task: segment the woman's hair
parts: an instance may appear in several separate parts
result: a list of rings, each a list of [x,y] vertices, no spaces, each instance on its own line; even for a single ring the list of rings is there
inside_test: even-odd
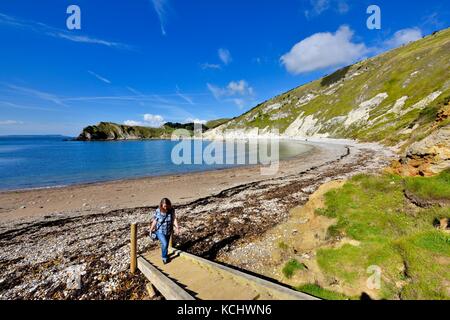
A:
[[[163,204],[166,204],[170,209],[172,206],[171,202],[168,198],[164,198],[160,201],[159,208],[161,211]]]

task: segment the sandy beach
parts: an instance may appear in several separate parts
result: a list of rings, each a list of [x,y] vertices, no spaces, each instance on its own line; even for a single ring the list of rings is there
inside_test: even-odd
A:
[[[175,203],[180,204],[187,203],[196,199],[208,196],[226,189],[243,184],[282,176],[304,170],[334,159],[346,152],[345,145],[323,145],[319,143],[310,143],[314,147],[312,152],[281,162],[277,174],[269,176],[260,175],[260,166],[248,166],[181,174],[105,182],[75,185],[64,187],[45,188],[13,191],[0,192],[0,222],[25,221],[52,215],[102,213],[120,209],[139,207],[156,206],[161,198],[168,197]]]
[[[155,246],[147,237],[148,229],[142,226],[150,221],[150,214],[162,197],[169,197],[175,205],[181,226],[181,234],[174,238],[174,245],[182,249],[214,260],[224,253],[255,240],[277,224],[287,219],[290,209],[303,205],[311,194],[322,184],[331,180],[343,179],[360,172],[374,172],[386,165],[393,155],[391,151],[375,144],[359,144],[349,141],[322,141],[307,142],[314,147],[313,152],[287,160],[281,161],[278,173],[272,176],[261,176],[259,166],[245,167],[212,171],[72,186],[58,188],[29,190],[0,193],[0,299],[24,298],[43,299],[145,299],[145,278],[141,275],[132,276],[128,273],[129,227],[130,222],[142,223],[139,229],[139,250],[143,251]],[[82,288],[75,290],[68,289],[67,280],[73,274],[81,274]]]

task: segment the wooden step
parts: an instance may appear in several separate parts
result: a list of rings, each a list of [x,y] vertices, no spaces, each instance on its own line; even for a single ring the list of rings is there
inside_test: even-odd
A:
[[[160,254],[160,250],[154,250],[147,253],[138,259],[138,268],[142,271],[141,266],[145,265],[144,261],[155,269],[153,271],[146,265],[146,272],[157,274],[148,276],[144,273],[158,290],[165,296],[158,286],[161,286],[170,296],[170,298],[187,299],[193,298],[203,300],[272,300],[277,299],[288,300],[292,299],[299,300],[314,300],[318,299],[311,296],[248,274],[185,252],[178,250],[171,250],[171,261],[167,264],[163,264]],[[178,286],[179,290],[175,291],[172,286]],[[162,285],[158,282],[164,282],[171,283]]]

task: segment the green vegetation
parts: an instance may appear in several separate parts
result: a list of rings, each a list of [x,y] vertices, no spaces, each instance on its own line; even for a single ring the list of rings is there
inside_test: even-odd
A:
[[[315,284],[307,284],[294,288],[297,290],[311,295],[322,299],[331,300],[350,300],[351,298],[339,293],[334,292],[323,288]]]
[[[155,138],[161,136],[164,132],[164,128],[152,128],[137,126],[132,126],[120,125],[112,123],[106,122],[101,122],[97,125],[85,127],[82,132],[77,139],[80,140],[111,140],[120,139],[126,136],[134,137],[149,138]]]
[[[306,266],[302,263],[299,262],[295,259],[290,259],[285,265],[282,270],[282,272],[286,278],[291,278],[296,271],[299,270],[305,270],[306,268]]]
[[[285,242],[281,241],[279,242],[278,243],[278,247],[283,250],[287,250],[289,247]]]
[[[193,135],[194,127],[194,123],[178,123],[168,122],[158,128],[141,126],[134,126],[124,125],[108,122],[101,122],[98,124],[84,128],[82,132],[76,140],[125,140],[148,139],[161,139],[170,138],[174,131],[182,129],[186,130],[184,134],[191,136]],[[207,130],[212,129],[230,120],[225,118],[224,118],[215,120],[208,121],[205,125],[201,125],[203,133]]]
[[[227,118],[223,118],[219,119],[211,120],[207,122],[206,122],[205,126],[209,129],[213,129],[229,121],[231,119]]]
[[[449,285],[450,281],[450,235],[442,230],[438,230],[432,225],[435,220],[444,217],[450,217],[450,206],[423,208],[416,207],[408,202],[403,192],[405,186],[422,197],[436,199],[450,199],[449,174],[448,170],[438,176],[430,178],[403,178],[392,175],[356,175],[341,188],[328,192],[325,196],[326,209],[316,211],[320,214],[337,219],[337,223],[329,229],[329,236],[341,234],[358,241],[358,245],[346,244],[338,248],[328,248],[317,250],[317,262],[326,276],[335,278],[347,286],[367,290],[364,285],[366,280],[370,275],[367,271],[368,266],[377,265],[382,269],[382,282],[378,298],[425,299],[450,299]]]
[[[168,122],[158,128],[139,126],[130,126],[107,122],[101,122],[97,125],[85,127],[82,132],[76,140],[126,140],[149,139],[153,139],[170,138],[174,131],[182,129],[186,130],[184,134],[192,136],[194,129],[194,123],[189,123],[185,124]],[[207,127],[202,124],[202,131],[206,131]]]
[[[195,128],[195,127],[194,123],[178,123],[168,122],[163,125],[164,130],[171,131],[179,129],[184,129],[190,131],[188,132],[193,132]],[[203,132],[207,130],[208,128],[204,125],[202,123],[201,127]]]
[[[450,169],[448,169],[439,175],[434,177],[405,178],[405,188],[406,190],[422,199],[429,200],[437,200],[448,199],[448,195],[450,194]]]

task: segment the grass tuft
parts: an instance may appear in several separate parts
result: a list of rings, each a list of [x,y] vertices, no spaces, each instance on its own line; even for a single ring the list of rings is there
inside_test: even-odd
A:
[[[285,242],[281,241],[279,242],[278,243],[278,248],[282,249],[283,250],[287,250],[289,247]]]
[[[305,285],[299,286],[295,288],[297,290],[301,292],[303,292],[322,299],[329,300],[350,300],[351,298],[346,296],[346,295],[328,290],[321,287],[315,284],[307,284]]]
[[[450,199],[450,169],[448,169],[440,174],[440,175],[432,177],[425,177],[405,178],[405,188],[406,190],[422,199],[427,200],[435,200]]]
[[[299,270],[305,270],[306,268],[306,266],[295,259],[290,259],[285,265],[282,270],[282,272],[286,278],[291,278],[296,271]]]

